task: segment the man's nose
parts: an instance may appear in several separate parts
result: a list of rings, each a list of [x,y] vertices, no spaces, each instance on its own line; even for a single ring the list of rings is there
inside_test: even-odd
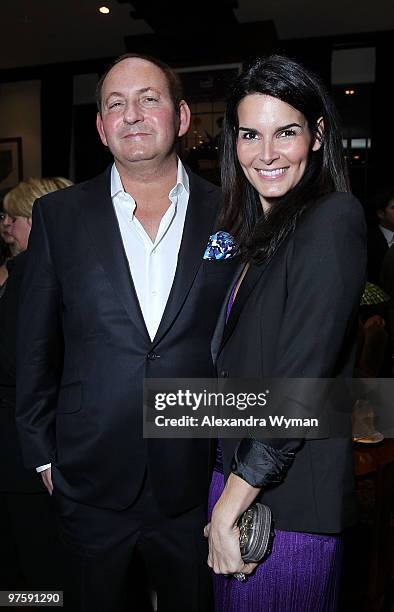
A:
[[[261,148],[259,156],[259,159],[265,163],[265,164],[270,165],[274,161],[279,158],[279,154],[277,150],[275,141],[270,139],[264,140],[264,138],[261,142]]]
[[[129,101],[126,105],[124,115],[124,122],[132,124],[143,120],[144,116],[142,109],[137,101]]]

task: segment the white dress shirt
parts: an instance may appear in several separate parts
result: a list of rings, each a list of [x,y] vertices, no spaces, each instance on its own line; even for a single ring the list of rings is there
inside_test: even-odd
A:
[[[383,234],[385,238],[389,248],[393,245],[394,245],[394,232],[391,230],[379,225],[379,227]]]
[[[159,326],[170,293],[176,270],[179,250],[182,238],[189,197],[189,178],[183,165],[178,158],[177,178],[176,183],[169,193],[170,206],[163,216],[154,243],[150,238],[139,221],[135,216],[136,202],[129,193],[125,192],[116,166],[113,164],[111,171],[111,196],[131,274],[141,309],[149,336],[153,340]],[[47,464],[36,468],[37,473],[49,468],[52,464]]]
[[[168,195],[171,204],[161,220],[156,238],[152,241],[135,215],[136,203],[130,194],[124,191],[119,174],[114,163],[111,173],[111,195],[132,277],[139,302],[149,335],[152,341],[157,331],[170,293],[176,270],[178,255],[182,237],[189,196],[189,181],[188,176],[180,160],[178,160],[177,182]]]

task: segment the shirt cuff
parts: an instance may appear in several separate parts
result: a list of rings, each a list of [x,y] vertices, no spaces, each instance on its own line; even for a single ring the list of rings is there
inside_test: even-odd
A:
[[[284,478],[294,459],[295,453],[293,452],[276,449],[252,438],[246,438],[241,441],[237,447],[232,461],[231,468],[232,472],[247,482],[252,486],[258,488],[279,484]]]
[[[36,472],[39,473],[48,469],[51,468],[51,463],[43,465],[42,466],[36,467]]]

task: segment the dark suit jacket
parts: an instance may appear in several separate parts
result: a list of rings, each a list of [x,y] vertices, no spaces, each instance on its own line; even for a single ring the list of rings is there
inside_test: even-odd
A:
[[[236,378],[314,378],[351,377],[353,373],[358,307],[365,280],[366,255],[364,218],[360,203],[350,195],[335,193],[323,198],[301,219],[295,231],[282,245],[268,265],[252,265],[241,285],[233,306],[227,325],[223,327],[223,311],[214,337],[213,353],[217,360],[218,376]],[[337,532],[355,516],[351,443],[350,439],[293,440],[295,458],[282,483],[262,491],[262,500],[271,507],[277,527],[281,529],[312,532]],[[238,440],[222,439],[225,473],[229,474],[231,461]],[[280,449],[289,446],[289,440],[268,439],[264,442]]]
[[[367,241],[368,263],[368,272],[367,277],[370,282],[379,285],[380,283],[380,277],[383,260],[389,248],[386,239],[378,225],[375,223],[368,228]]]
[[[23,465],[22,456],[15,421],[16,342],[17,313],[20,288],[26,261],[26,254],[22,253],[9,262],[9,275],[4,294],[0,300],[0,491],[13,492],[34,493],[46,491],[41,479],[37,475],[34,470],[26,470]]]
[[[381,266],[379,284],[386,292],[391,297],[390,301],[387,305],[387,329],[390,339],[390,355],[394,347],[394,245],[387,250]],[[391,365],[391,358],[390,360],[390,367]]]
[[[210,349],[210,341],[225,292],[235,266],[232,261],[203,261],[203,255],[218,212],[218,188],[190,173],[190,196],[175,278],[162,320],[153,342],[149,338],[131,277],[110,195],[110,175],[106,173],[90,181],[49,195],[35,203],[27,266],[20,311],[17,417],[26,465],[37,466],[52,461],[54,486],[64,496],[86,504],[117,509],[128,507],[137,496],[147,467],[159,505],[169,516],[205,502],[210,470],[209,442],[205,440],[144,440],[142,433],[142,385],[144,377],[212,377],[214,373]]]

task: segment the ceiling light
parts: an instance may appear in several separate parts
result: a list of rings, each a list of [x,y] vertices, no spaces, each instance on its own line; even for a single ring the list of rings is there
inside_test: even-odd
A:
[[[108,14],[110,13],[110,9],[106,6],[102,6],[98,9],[100,13],[104,14]]]
[[[351,89],[346,89],[345,92],[346,95],[353,95],[355,94],[355,90]]]

